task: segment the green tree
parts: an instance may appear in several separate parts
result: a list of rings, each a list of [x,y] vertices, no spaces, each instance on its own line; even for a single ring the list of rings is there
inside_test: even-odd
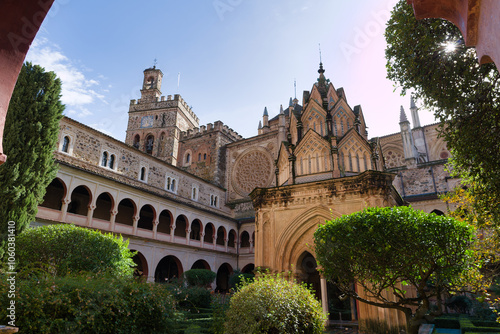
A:
[[[120,277],[132,277],[135,265],[132,259],[135,253],[128,249],[128,241],[124,241],[122,237],[115,237],[112,233],[104,234],[98,231],[67,224],[58,224],[28,229],[19,235],[16,240],[18,265],[20,270],[27,269],[28,274],[35,269],[39,269],[54,276],[64,276],[81,272],[101,273],[105,272]]]
[[[314,235],[317,260],[325,277],[334,283],[342,293],[365,303],[379,307],[396,309],[404,312],[410,333],[417,333],[419,324],[429,310],[429,298],[438,296],[448,287],[461,284],[460,280],[465,272],[472,271],[471,265],[474,261],[472,247],[474,243],[474,229],[468,224],[446,217],[414,210],[410,207],[396,207],[394,208],[371,208],[327,222],[318,228]],[[360,285],[364,294],[358,294],[358,290],[353,285],[353,281]],[[407,294],[405,285],[416,291],[415,295]]]
[[[493,214],[496,224],[500,224],[500,104],[500,75],[494,63],[479,65],[474,47],[465,47],[463,38],[458,28],[447,20],[435,19],[416,20],[411,6],[404,0],[400,0],[393,11],[385,32],[387,43],[386,53],[388,77],[401,87],[404,95],[408,90],[414,90],[416,97],[421,100],[426,108],[433,111],[435,115],[442,123],[442,134],[453,156],[452,163],[454,173],[468,180],[474,186],[469,190],[474,194],[476,208]]]
[[[61,83],[53,72],[46,72],[39,66],[25,63],[22,68],[10,102],[5,124],[3,141],[5,154],[8,156],[7,160],[0,168],[0,258],[4,256],[9,221],[15,221],[16,234],[20,233],[35,219],[38,204],[42,201],[45,194],[46,188],[56,175],[57,169],[54,163],[53,154],[59,130],[59,124],[64,108],[60,101]]]

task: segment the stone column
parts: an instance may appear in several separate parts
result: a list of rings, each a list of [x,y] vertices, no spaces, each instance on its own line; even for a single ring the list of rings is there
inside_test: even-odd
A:
[[[118,212],[118,210],[111,210],[110,225],[110,230],[113,231],[114,231],[115,225],[116,216]]]
[[[325,315],[328,315],[328,302],[327,287],[327,283],[325,278],[323,277],[320,278],[321,294],[321,299],[323,311]],[[327,323],[328,325],[328,321],[327,319]]]
[[[92,224],[93,214],[96,207],[96,205],[89,205],[88,207],[87,222],[87,226],[92,227]]]
[[[156,239],[157,239],[157,229],[159,222],[160,221],[156,220],[153,223],[153,238]]]
[[[67,198],[62,200],[61,215],[61,221],[64,222],[65,222],[68,206],[71,201],[71,200]]]
[[[134,216],[133,219],[133,235],[136,235],[138,226],[138,222],[140,218],[140,216]]]

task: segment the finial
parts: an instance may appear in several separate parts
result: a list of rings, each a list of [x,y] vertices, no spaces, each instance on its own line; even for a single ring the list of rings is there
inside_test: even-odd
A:
[[[295,95],[294,96],[296,100],[296,80],[294,77],[294,91]]]
[[[262,129],[262,122],[259,120],[258,130]]]
[[[154,62],[153,70],[154,69],[155,69],[157,64],[157,60],[155,57]]]
[[[289,107],[293,106],[293,101],[291,96],[289,102]]]
[[[268,116],[268,114],[267,107],[265,107],[264,111],[263,116]]]
[[[281,104],[280,106],[280,115],[283,114],[284,114],[283,106]],[[291,102],[291,97],[290,100]]]
[[[319,53],[320,59],[320,63],[322,63],[321,47],[320,43],[318,43],[318,44],[319,46]]]

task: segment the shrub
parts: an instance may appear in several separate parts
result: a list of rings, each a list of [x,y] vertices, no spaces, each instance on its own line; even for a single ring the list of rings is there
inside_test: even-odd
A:
[[[263,274],[255,279],[253,283],[245,282],[230,300],[230,307],[226,314],[225,333],[229,334],[256,333],[323,333],[326,318],[319,303],[306,285],[287,280],[280,275]]]
[[[247,281],[252,282],[254,279],[255,275],[253,274],[241,273],[241,271],[237,270],[235,270],[229,279],[229,285],[232,290],[237,291],[242,282]]]
[[[179,304],[179,306],[185,309],[210,308],[211,304],[211,292],[205,288],[196,286],[185,288],[181,287],[175,297]]]
[[[64,276],[71,273],[88,272],[96,273],[105,271],[115,276],[131,276],[135,265],[132,259],[134,253],[127,248],[129,242],[110,234],[104,234],[98,231],[67,224],[58,224],[29,229],[20,234],[16,240],[18,265],[22,269],[32,270],[38,268],[56,276]]]
[[[210,286],[210,284],[212,284],[216,277],[216,273],[210,270],[204,269],[192,269],[185,272],[184,271],[184,276],[186,279],[189,286],[193,286],[206,287]]]
[[[116,334],[125,333],[174,333],[175,325],[174,317],[175,313],[175,302],[173,298],[163,285],[145,283],[129,278],[112,278],[102,275],[96,277],[76,276],[54,277],[39,279],[16,280],[16,326],[24,333],[71,333],[75,334],[84,333]],[[0,277],[0,303],[8,306],[7,291],[8,287],[5,275]],[[0,308],[0,318],[7,319],[6,308]]]

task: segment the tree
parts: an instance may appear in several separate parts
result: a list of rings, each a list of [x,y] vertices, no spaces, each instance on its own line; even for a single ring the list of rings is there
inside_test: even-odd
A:
[[[56,175],[57,169],[54,162],[53,153],[57,139],[59,128],[59,124],[64,108],[60,101],[61,83],[52,72],[46,72],[39,66],[26,63],[22,68],[13,92],[6,119],[3,142],[5,152],[8,157],[7,161],[0,167],[0,258],[4,256],[8,229],[8,221],[15,221],[15,235],[20,233],[35,219],[38,204],[42,201],[45,194],[46,188]]]
[[[135,265],[132,259],[135,253],[128,249],[128,241],[124,241],[122,237],[115,237],[112,233],[104,234],[98,231],[67,224],[58,224],[29,229],[19,235],[16,240],[18,265],[21,270],[26,269],[30,273],[35,269],[39,269],[53,276],[65,276],[69,274],[76,274],[81,272],[98,273],[108,273],[118,277],[132,277]]]
[[[439,296],[446,287],[460,284],[459,280],[466,271],[472,271],[471,264],[473,260],[474,229],[468,224],[446,217],[414,210],[410,207],[396,207],[394,208],[371,208],[327,222],[319,227],[314,235],[316,256],[324,276],[335,284],[342,293],[365,303],[379,307],[396,309],[404,312],[410,333],[417,333],[420,320],[429,312],[429,298]],[[414,289],[416,294],[407,294],[405,290]],[[353,286],[354,281],[362,289],[357,289]]]
[[[474,47],[465,47],[463,38],[458,28],[450,22],[439,19],[416,20],[411,7],[406,0],[400,0],[393,11],[385,32],[387,43],[386,53],[388,77],[401,87],[404,95],[409,90],[414,90],[415,96],[421,100],[426,108],[433,111],[442,124],[442,134],[453,156],[452,165],[455,174],[467,179],[472,186],[470,190],[475,198],[476,209],[490,212],[494,217],[496,224],[500,224],[500,75],[494,63],[479,65]]]

